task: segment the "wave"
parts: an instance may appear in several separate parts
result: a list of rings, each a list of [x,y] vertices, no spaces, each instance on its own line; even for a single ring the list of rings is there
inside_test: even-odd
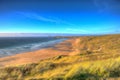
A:
[[[3,57],[17,54],[25,52],[28,52],[41,49],[44,48],[46,48],[54,46],[54,45],[63,41],[67,39],[56,39],[58,40],[54,40],[45,42],[36,43],[28,44],[20,46],[16,46],[8,48],[0,49],[0,57]]]

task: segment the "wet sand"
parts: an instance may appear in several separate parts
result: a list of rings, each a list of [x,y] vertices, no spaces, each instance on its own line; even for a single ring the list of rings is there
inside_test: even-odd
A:
[[[36,63],[40,61],[41,60],[46,59],[59,55],[68,55],[72,52],[74,51],[72,45],[75,39],[70,39],[68,40],[67,40],[55,45],[55,46],[49,48],[45,48],[40,50],[30,52],[22,53],[11,56],[0,58],[0,67],[11,66],[19,65],[31,63]]]

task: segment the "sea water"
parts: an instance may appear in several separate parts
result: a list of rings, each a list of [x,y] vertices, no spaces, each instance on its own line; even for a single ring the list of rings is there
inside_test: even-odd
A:
[[[17,54],[21,53],[26,52],[37,50],[44,48],[47,48],[52,46],[56,44],[65,40],[67,40],[65,38],[61,38],[51,37],[0,37],[0,57],[3,57]]]

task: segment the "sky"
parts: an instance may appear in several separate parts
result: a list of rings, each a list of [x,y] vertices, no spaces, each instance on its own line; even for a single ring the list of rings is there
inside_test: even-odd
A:
[[[0,0],[0,33],[61,33],[80,34],[116,34],[120,33],[120,0]]]

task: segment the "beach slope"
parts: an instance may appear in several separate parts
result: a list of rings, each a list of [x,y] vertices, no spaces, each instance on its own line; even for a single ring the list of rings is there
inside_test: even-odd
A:
[[[25,53],[19,54],[14,56],[2,58],[0,60],[1,65],[3,68],[0,69],[0,79],[3,80],[120,80],[120,34],[115,34],[117,35],[113,35],[93,36],[87,36],[74,38],[74,37],[69,39],[50,48],[48,48],[36,51]],[[3,66],[7,66],[9,67],[5,67]]]

